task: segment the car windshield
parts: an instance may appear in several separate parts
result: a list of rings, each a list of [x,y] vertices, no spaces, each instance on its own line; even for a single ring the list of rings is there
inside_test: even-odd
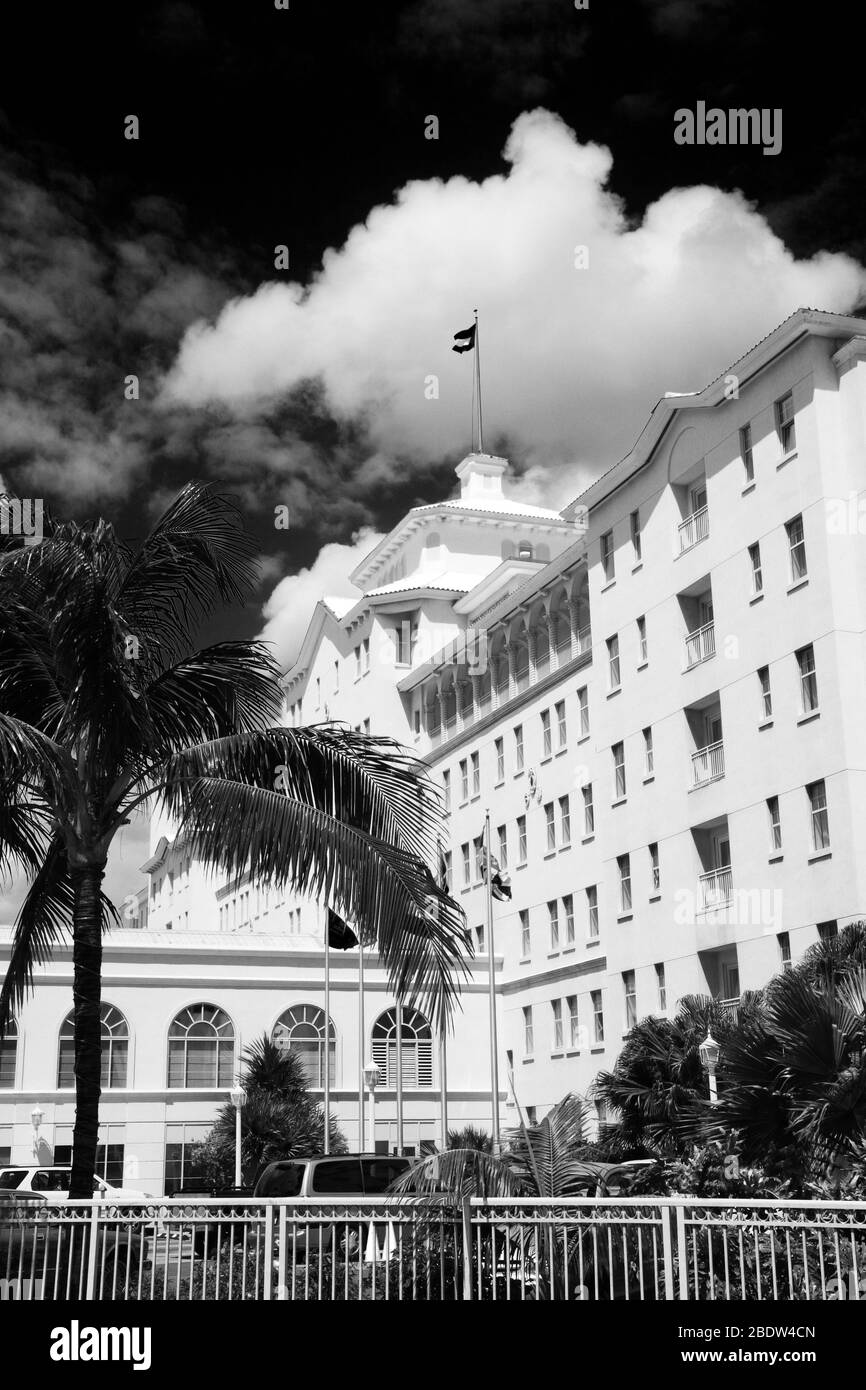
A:
[[[256,1196],[279,1197],[294,1197],[300,1195],[304,1172],[304,1165],[300,1163],[281,1162],[263,1173],[256,1187]]]
[[[0,1189],[13,1189],[17,1188],[26,1176],[26,1169],[5,1169],[0,1172]]]
[[[362,1161],[365,1195],[375,1195],[385,1193],[395,1179],[403,1175],[412,1166],[405,1158],[397,1157],[383,1157],[374,1159],[366,1159]]]

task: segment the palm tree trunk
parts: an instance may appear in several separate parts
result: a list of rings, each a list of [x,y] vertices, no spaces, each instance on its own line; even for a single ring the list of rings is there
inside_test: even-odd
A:
[[[101,1084],[101,1021],[100,1016],[102,949],[100,893],[104,867],[90,865],[70,870],[74,893],[73,938],[73,982],[76,1101],[70,1198],[92,1198],[96,1162]]]

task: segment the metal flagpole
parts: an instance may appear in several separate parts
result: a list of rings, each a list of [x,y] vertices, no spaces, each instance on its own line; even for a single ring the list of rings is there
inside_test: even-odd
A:
[[[329,920],[327,907],[325,913],[324,940],[325,951],[324,966],[325,1027],[324,1052],[324,1151],[326,1155],[330,1153],[330,1000]]]
[[[359,937],[358,947],[359,951],[359,1007],[358,1011],[359,1021],[358,1038],[359,1060],[359,1154],[364,1151],[366,1117],[365,1112],[364,1045],[365,1047],[363,944]]]
[[[447,1088],[447,1070],[446,1037],[444,1024],[440,1032],[439,1047],[440,1095],[440,1103],[442,1134],[442,1151],[448,1148],[448,1111]]]
[[[488,983],[490,1022],[490,1054],[493,1152],[498,1158],[500,1150],[498,1051],[494,962],[492,872],[492,856],[490,836],[490,813],[488,808],[485,813],[486,880],[487,900],[487,931]]]
[[[478,315],[479,310],[475,309],[475,364],[477,399],[478,427],[478,452],[483,454],[483,425],[481,391],[480,356],[480,345]]]
[[[403,1109],[402,1045],[403,1038],[402,1033],[403,1018],[402,1001],[398,998],[396,1005],[396,1039],[397,1061],[396,1088],[397,1153],[402,1156],[404,1149]]]

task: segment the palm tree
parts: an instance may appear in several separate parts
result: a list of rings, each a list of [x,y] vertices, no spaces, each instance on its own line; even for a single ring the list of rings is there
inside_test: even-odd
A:
[[[253,1186],[263,1166],[273,1161],[323,1151],[324,1109],[310,1092],[307,1076],[296,1053],[278,1046],[265,1034],[245,1049],[242,1058],[244,1066],[243,1084],[246,1094],[241,1116],[242,1181],[247,1186]],[[236,1111],[230,1100],[221,1107],[211,1132],[201,1146],[196,1158],[212,1186],[225,1187],[232,1183],[234,1174],[236,1134]],[[330,1152],[345,1153],[348,1146],[334,1116],[330,1117]]]
[[[616,1121],[603,1132],[603,1146],[611,1156],[622,1157],[632,1154],[648,1154],[659,1158],[685,1154],[692,1145],[708,1107],[707,1083],[698,1049],[709,1031],[723,1047],[723,1057],[735,1027],[733,1016],[716,1001],[706,996],[685,996],[672,1019],[648,1017],[638,1022],[629,1032],[612,1071],[597,1074],[593,1093],[616,1111]],[[753,996],[745,996],[740,1010],[745,1017],[753,1006]]]
[[[460,910],[436,883],[430,871],[442,822],[438,799],[423,767],[389,739],[363,737],[338,727],[290,728],[277,726],[282,704],[278,667],[266,647],[254,641],[224,641],[195,651],[193,633],[220,605],[244,600],[258,576],[254,544],[231,500],[206,485],[189,484],[136,551],[121,541],[108,522],[45,524],[42,542],[31,546],[0,536],[0,876],[22,870],[31,882],[16,922],[11,960],[0,995],[0,1028],[5,1027],[31,984],[34,966],[43,962],[68,930],[72,935],[76,1097],[71,1196],[91,1196],[100,1100],[100,986],[103,931],[118,915],[101,890],[109,848],[118,831],[146,804],[164,806],[191,853],[231,878],[250,871],[258,880],[322,898],[352,921],[364,945],[378,947],[397,996],[421,999],[441,1024],[447,1021],[459,985],[467,944]]]
[[[447,1146],[448,1150],[463,1149],[472,1149],[487,1153],[492,1153],[492,1136],[486,1131],[472,1125],[468,1125],[459,1130],[449,1130],[447,1136]]]

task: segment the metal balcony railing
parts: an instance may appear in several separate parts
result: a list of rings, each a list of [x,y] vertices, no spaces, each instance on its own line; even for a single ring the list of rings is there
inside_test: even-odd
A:
[[[701,541],[707,538],[709,531],[708,508],[704,506],[685,518],[678,526],[679,542],[679,550],[681,554],[688,550]]]
[[[706,913],[727,906],[733,899],[732,867],[728,866],[701,875],[698,880],[697,909],[699,913]]]
[[[724,744],[721,740],[697,750],[692,755],[693,787],[698,787],[723,777],[725,773]]]
[[[687,670],[715,655],[715,638],[714,623],[711,621],[700,628],[687,634],[685,638],[685,666]]]

